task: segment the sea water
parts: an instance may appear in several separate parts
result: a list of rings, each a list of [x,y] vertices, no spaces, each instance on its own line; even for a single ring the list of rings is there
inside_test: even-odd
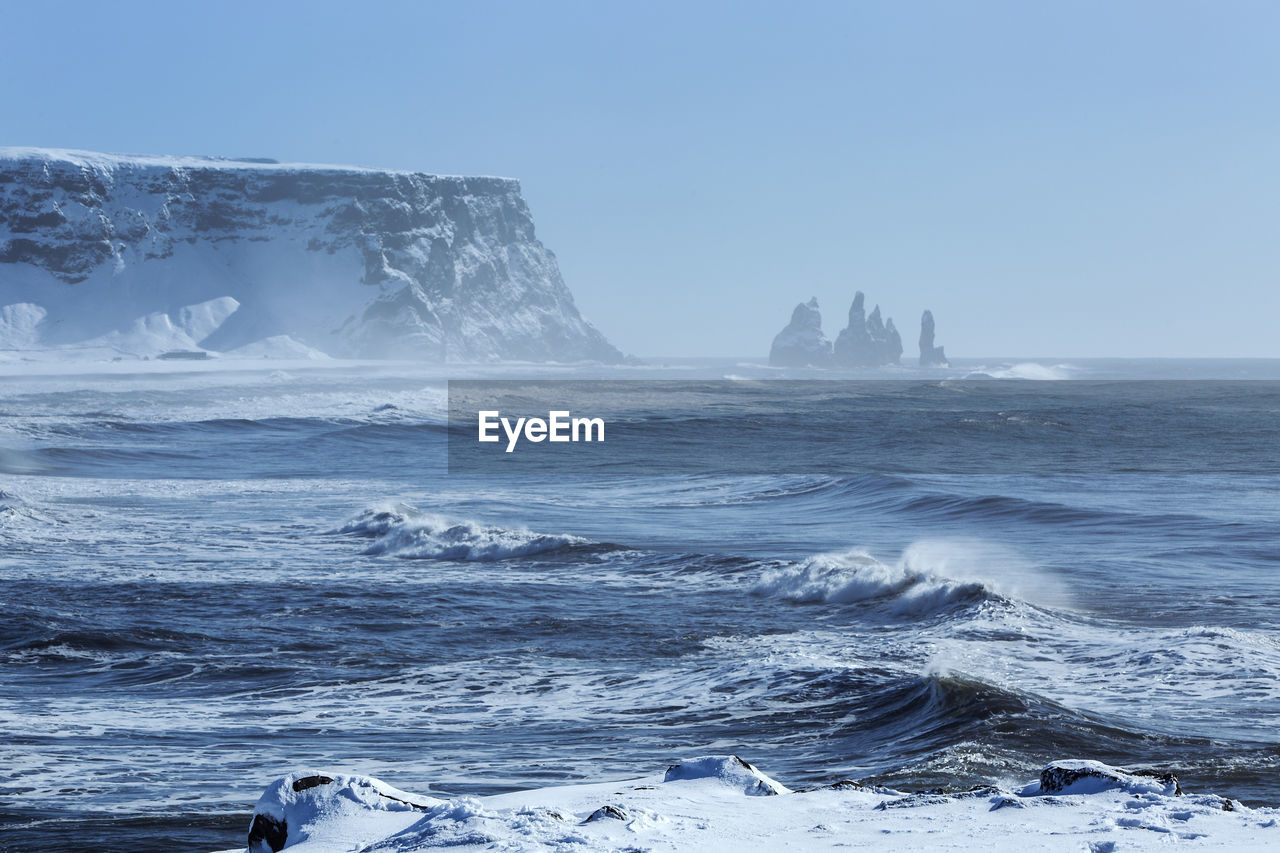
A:
[[[271,779],[300,768],[370,774],[422,794],[491,793],[552,784],[643,775],[690,754],[738,753],[793,788],[849,778],[912,789],[1026,781],[1049,759],[1086,758],[1175,769],[1185,787],[1272,805],[1280,803],[1280,476],[1198,469],[1198,473],[651,474],[643,471],[551,476],[451,476],[446,463],[445,373],[404,365],[261,366],[228,364],[24,372],[7,364],[0,391],[0,840],[3,850],[213,850],[241,845],[254,800]],[[1275,378],[1269,363],[969,364],[929,376]],[[771,376],[753,365],[702,363],[677,377]],[[1191,460],[1217,454],[1221,436],[1206,433],[1179,449]],[[715,429],[715,418],[689,419],[672,430]],[[1159,430],[1161,424],[1135,417],[1127,430]],[[1023,436],[1029,427],[1011,418],[1003,428]]]

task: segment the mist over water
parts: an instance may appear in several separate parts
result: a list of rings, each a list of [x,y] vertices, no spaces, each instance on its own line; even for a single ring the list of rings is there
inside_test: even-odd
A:
[[[367,773],[424,794],[489,793],[560,782],[635,776],[692,753],[737,752],[793,787],[852,778],[907,787],[961,788],[995,780],[1024,781],[1055,757],[1175,769],[1184,786],[1269,804],[1280,802],[1280,631],[1274,573],[1280,566],[1280,477],[1228,475],[859,475],[452,477],[446,473],[443,376],[412,369],[272,370],[12,378],[0,390],[0,672],[0,825],[16,849],[219,849],[241,844],[252,804],[268,780],[301,767]],[[1127,365],[1066,365],[1074,377],[1120,373]],[[720,364],[707,377],[754,369]]]

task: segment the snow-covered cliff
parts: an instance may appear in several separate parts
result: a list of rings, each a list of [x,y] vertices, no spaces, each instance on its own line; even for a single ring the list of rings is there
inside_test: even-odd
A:
[[[300,353],[310,348],[335,356],[419,358],[434,361],[618,361],[622,356],[578,312],[550,251],[539,242],[517,180],[487,177],[452,177],[348,167],[283,164],[262,160],[108,155],[66,150],[0,148],[0,349],[83,349],[151,356],[168,349],[267,350]]]

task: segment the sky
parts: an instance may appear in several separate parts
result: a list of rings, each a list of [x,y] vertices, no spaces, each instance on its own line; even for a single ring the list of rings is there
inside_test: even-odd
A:
[[[895,319],[912,356],[923,308],[934,310],[940,342],[953,357],[1280,357],[1280,3],[1242,0],[874,2],[379,2],[44,2],[0,0],[0,143],[117,152],[244,156],[519,178],[543,242],[554,251],[581,310],[622,350],[642,356],[762,356],[797,302],[818,297],[829,338],[841,329],[855,289]]]

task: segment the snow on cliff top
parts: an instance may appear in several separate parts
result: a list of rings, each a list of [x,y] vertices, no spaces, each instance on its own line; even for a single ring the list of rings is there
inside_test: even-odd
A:
[[[73,149],[42,148],[36,147],[0,146],[0,163],[35,160],[62,163],[109,172],[121,168],[198,169],[242,170],[272,172],[289,171],[307,171],[337,173],[370,173],[416,175],[451,179],[480,178],[518,183],[517,179],[501,176],[479,175],[450,175],[408,170],[388,169],[348,165],[280,162],[270,158],[240,158],[198,155],[115,154]]]

